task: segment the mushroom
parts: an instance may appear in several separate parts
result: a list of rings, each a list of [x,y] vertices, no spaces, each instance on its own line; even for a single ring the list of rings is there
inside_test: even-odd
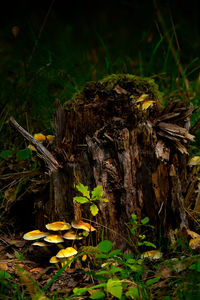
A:
[[[64,242],[63,238],[62,237],[62,236],[55,234],[49,234],[49,235],[44,238],[44,239],[46,242],[58,244],[59,243]]]
[[[60,259],[61,263],[61,265],[62,267],[66,265],[67,264],[67,260],[71,257],[71,258],[75,255],[77,254],[77,250],[72,247],[68,247],[64,249],[61,249],[56,255],[56,257]],[[69,269],[71,264],[71,262],[68,267]]]
[[[45,247],[49,245],[49,244],[44,242],[38,241],[36,243],[35,241],[32,245],[34,246]]]
[[[35,133],[37,134],[33,134],[35,135],[33,136],[35,140],[40,141],[38,142],[42,142],[46,140],[46,136],[41,133]]]
[[[23,238],[26,240],[34,240],[39,239],[45,237],[46,237],[50,234],[46,232],[42,232],[39,230],[34,230],[32,231],[31,231],[23,235]]]
[[[74,230],[70,230],[64,234],[63,237],[64,239],[73,240],[79,240],[83,238],[83,237],[77,235],[76,232],[72,231]]]
[[[81,220],[77,222],[75,221],[73,221],[71,225],[72,225],[73,228],[78,229],[82,229],[88,232],[90,231],[94,231],[96,230],[91,224],[84,222]]]
[[[60,221],[58,221],[56,222],[50,223],[46,225],[46,227],[48,230],[57,231],[67,230],[71,228],[71,225],[68,223]]]

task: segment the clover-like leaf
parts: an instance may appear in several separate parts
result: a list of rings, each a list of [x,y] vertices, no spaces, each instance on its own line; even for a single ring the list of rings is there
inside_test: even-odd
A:
[[[77,196],[73,198],[76,202],[81,203],[81,204],[91,202],[86,198],[87,197]]]
[[[77,190],[83,194],[83,196],[84,196],[88,198],[90,198],[90,193],[88,189],[88,186],[84,186],[83,184],[79,183],[80,184],[76,185],[76,188],[79,189]]]

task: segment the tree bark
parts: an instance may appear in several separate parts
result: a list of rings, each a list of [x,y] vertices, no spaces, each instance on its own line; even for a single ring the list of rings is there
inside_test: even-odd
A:
[[[109,238],[120,248],[125,249],[128,245],[123,237],[127,237],[127,228],[125,224],[130,220],[132,214],[137,214],[138,218],[149,217],[151,225],[155,225],[155,230],[151,232],[152,238],[161,234],[166,237],[170,229],[187,227],[188,219],[184,203],[184,199],[188,186],[187,164],[188,160],[188,143],[195,138],[188,131],[188,125],[193,109],[192,105],[186,107],[178,101],[170,101],[162,112],[160,108],[160,95],[156,85],[150,79],[144,79],[129,75],[113,75],[101,81],[89,84],[69,102],[63,108],[57,103],[55,127],[57,128],[56,137],[58,141],[56,151],[58,160],[62,161],[63,168],[52,174],[52,188],[54,192],[53,201],[51,197],[46,213],[51,220],[62,218],[88,219],[92,220],[98,229],[99,237],[104,231],[104,238]],[[78,182],[88,185],[91,190],[99,184],[103,187],[104,196],[108,199],[108,203],[99,203],[99,214],[95,218],[90,215],[88,207],[73,202],[73,196],[78,195],[75,187]],[[142,106],[147,101],[154,101],[151,107],[146,109]],[[141,100],[144,94],[147,100]],[[62,124],[59,129],[58,124]],[[64,122],[59,121],[61,118]]]

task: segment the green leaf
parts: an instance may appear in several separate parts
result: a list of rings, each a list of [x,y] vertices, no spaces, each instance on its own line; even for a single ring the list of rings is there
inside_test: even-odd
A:
[[[73,198],[76,202],[81,203],[81,204],[91,202],[86,198],[87,197],[77,196]]]
[[[155,248],[156,250],[156,245],[150,242],[146,241],[145,240],[142,244],[146,245],[144,246],[149,246]]]
[[[128,265],[130,269],[134,272],[139,272],[139,273],[143,271],[143,267],[137,264],[127,264],[127,267]]]
[[[141,220],[141,223],[144,225],[148,223],[149,222],[149,218],[147,217],[145,217],[145,218]]]
[[[5,271],[0,271],[0,279],[3,279],[1,280],[6,279],[11,279],[12,278],[10,274]]]
[[[105,297],[105,293],[101,291],[97,291],[93,293],[90,297],[90,299],[103,299]]]
[[[155,278],[147,280],[146,284],[147,286],[151,286],[152,285],[160,280],[160,277],[155,277]]]
[[[197,270],[195,271],[200,272],[200,261],[197,261],[197,262],[189,267],[189,269],[193,270]]]
[[[113,267],[110,268],[110,273],[113,273],[122,272],[122,269],[118,267],[113,266]]]
[[[111,257],[115,257],[117,255],[122,255],[123,254],[121,250],[119,249],[118,249],[111,251],[109,254],[109,259]]]
[[[128,288],[130,289],[125,293],[126,297],[130,297],[130,298],[135,300],[140,298],[138,288],[136,287],[130,287],[132,288]]]
[[[97,215],[99,210],[97,206],[94,204],[93,204],[90,206],[90,210],[93,216],[96,216]]]
[[[80,296],[84,294],[84,293],[88,291],[88,288],[74,288],[73,291],[74,294],[78,296]]]
[[[100,197],[101,199],[103,192],[103,190],[102,186],[98,186],[94,188],[92,192],[92,200],[100,200]]]
[[[30,159],[31,155],[31,150],[29,149],[22,149],[24,150],[19,150],[16,155],[18,156],[16,157],[20,160],[23,160]]]
[[[111,241],[107,240],[104,240],[100,242],[97,246],[100,251],[104,253],[108,253],[112,248],[113,244]]]
[[[107,282],[107,291],[115,297],[119,299],[121,299],[122,293],[122,283],[117,279],[109,279]]]
[[[104,198],[101,198],[100,201],[104,202],[108,202],[108,199]]]
[[[3,159],[6,159],[10,157],[8,156],[11,156],[13,152],[13,150],[4,150],[0,153],[0,157]]]
[[[76,185],[76,188],[79,189],[77,190],[83,194],[83,196],[84,196],[90,199],[90,192],[88,190],[88,186],[84,186],[83,184],[79,183],[80,184]]]

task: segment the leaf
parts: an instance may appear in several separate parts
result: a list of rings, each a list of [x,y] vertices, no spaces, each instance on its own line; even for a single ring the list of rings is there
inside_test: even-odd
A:
[[[118,249],[111,251],[109,254],[109,258],[114,257],[117,255],[122,255],[123,254],[121,250],[119,249]]]
[[[77,196],[73,198],[77,203],[81,203],[81,204],[90,202],[86,197],[78,196]]]
[[[200,237],[196,237],[198,238],[191,239],[189,243],[189,246],[194,250],[196,250],[200,248]]]
[[[142,102],[148,97],[148,94],[142,94],[136,101],[137,103]]]
[[[146,284],[147,286],[151,286],[152,285],[160,280],[160,277],[155,277],[155,278],[147,280]]]
[[[141,223],[144,225],[148,223],[149,222],[149,218],[147,217],[145,217],[145,218],[141,220]]]
[[[12,155],[13,151],[14,150],[4,150],[0,153],[0,157],[3,159],[6,159],[10,157]]]
[[[96,186],[92,192],[92,200],[100,200],[100,198],[101,198],[103,193],[103,189],[102,186],[97,186],[97,188]]]
[[[131,287],[131,289],[130,287],[128,291],[127,291],[125,295],[127,296],[125,297],[130,297],[130,298],[135,300],[140,298],[138,288],[136,287]]]
[[[90,210],[93,216],[96,216],[97,215],[99,210],[97,206],[94,204],[93,204],[90,206]]]
[[[142,243],[146,246],[149,246],[155,248],[156,250],[156,245],[150,242],[146,241],[145,241]]]
[[[95,291],[90,297],[90,299],[104,299],[105,295],[105,293],[101,291]]]
[[[121,281],[120,281],[117,279],[109,279],[107,282],[107,291],[115,297],[119,299],[121,299],[122,295],[122,285]]]
[[[107,240],[104,240],[100,242],[97,246],[100,251],[104,253],[108,253],[112,248],[113,244],[111,241]]]
[[[79,183],[80,184],[76,185],[76,188],[79,189],[77,190],[83,194],[83,196],[84,196],[90,199],[90,192],[88,190],[88,186],[84,186],[83,184]]]
[[[104,198],[101,198],[100,201],[104,202],[108,202],[108,199]]]
[[[27,148],[28,149],[25,149],[18,151],[16,155],[18,156],[16,157],[20,160],[23,160],[30,159],[31,155],[31,150]]]
[[[200,261],[196,261],[196,263],[190,266],[189,269],[193,270],[197,270],[195,271],[200,272]]]
[[[8,272],[4,271],[0,271],[0,278],[1,280],[6,279],[11,279],[12,278],[10,274]]]
[[[200,165],[200,156],[195,156],[191,158],[188,164],[190,166]]]
[[[146,110],[150,107],[154,105],[155,101],[153,100],[148,100],[150,101],[146,101],[142,103],[142,110]]]

